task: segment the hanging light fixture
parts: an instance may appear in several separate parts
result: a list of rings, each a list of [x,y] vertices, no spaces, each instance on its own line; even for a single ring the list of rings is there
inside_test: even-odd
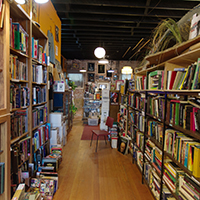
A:
[[[111,67],[108,71],[108,73],[113,73],[114,71]]]
[[[35,0],[35,2],[41,4],[46,3],[50,0]]]
[[[132,74],[133,70],[130,66],[124,66],[121,71],[123,75],[124,74]]]
[[[15,3],[21,4],[25,4],[25,0],[14,0],[17,2]]]
[[[78,71],[83,73],[86,72],[86,71],[87,70],[82,67],[82,68]]]
[[[101,64],[108,64],[109,62],[107,59],[103,58],[99,60],[98,63]]]
[[[97,47],[94,51],[94,55],[98,58],[103,58],[104,57],[106,53],[105,49],[101,47]]]

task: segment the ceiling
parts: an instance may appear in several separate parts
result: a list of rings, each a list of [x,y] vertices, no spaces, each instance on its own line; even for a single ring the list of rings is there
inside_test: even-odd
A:
[[[61,54],[67,59],[96,59],[94,55],[94,49],[99,46],[105,47],[106,53],[106,58],[110,60],[142,60],[144,56],[148,43],[154,29],[160,21],[169,17],[177,21],[187,13],[191,9],[199,3],[199,1],[163,0],[86,0],[51,0],[61,20],[62,25],[61,30]]]

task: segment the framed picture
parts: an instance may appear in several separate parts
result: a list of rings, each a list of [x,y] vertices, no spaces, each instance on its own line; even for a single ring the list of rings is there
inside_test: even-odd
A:
[[[111,105],[118,105],[119,103],[119,92],[111,92],[110,99]]]
[[[95,64],[93,63],[88,63],[88,72],[94,72],[95,70]]]
[[[98,73],[105,73],[105,65],[98,65]]]
[[[59,29],[55,24],[55,39],[58,43],[59,41]]]
[[[94,82],[94,80],[95,74],[93,73],[88,73],[88,82]]]

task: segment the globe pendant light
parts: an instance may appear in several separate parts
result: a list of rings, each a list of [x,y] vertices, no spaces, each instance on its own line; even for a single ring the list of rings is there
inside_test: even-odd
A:
[[[105,49],[101,47],[97,47],[94,51],[94,55],[98,58],[103,58],[104,57],[106,53]]]
[[[25,4],[25,0],[14,0],[19,4]]]
[[[50,0],[35,0],[35,2],[41,4],[46,3]]]

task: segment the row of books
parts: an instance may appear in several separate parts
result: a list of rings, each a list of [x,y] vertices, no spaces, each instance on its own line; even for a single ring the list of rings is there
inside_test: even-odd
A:
[[[184,90],[189,90],[200,89],[200,80],[199,71],[200,65],[200,60],[199,58],[197,62],[192,64],[186,68],[176,68],[172,71],[168,71],[167,84],[167,89]]]
[[[24,107],[29,106],[30,100],[30,92],[29,88],[21,85],[22,84],[11,83],[10,86],[10,105],[11,109],[17,108],[21,108]]]
[[[155,90],[162,89],[160,90],[164,89],[164,70],[157,70],[150,72],[147,77],[148,77],[147,84],[147,89],[151,89]]]
[[[44,69],[42,65],[32,65],[32,72],[33,76],[32,79],[33,77],[32,81],[34,82],[41,83],[47,83],[47,71],[45,67]]]
[[[146,77],[146,75],[142,75],[144,76],[137,76],[136,80],[135,81],[136,89],[139,90],[146,90],[147,89],[146,80],[147,82]]]
[[[145,123],[145,119],[142,113],[137,111],[133,112],[129,112],[129,118],[130,122],[135,124],[137,126],[137,130],[138,129],[142,132],[144,132],[145,126],[144,127]]]
[[[28,132],[28,111],[27,109],[25,110],[18,110],[13,113],[11,117],[11,140],[18,137],[27,132]]]
[[[182,133],[174,130],[172,129],[167,129],[165,132],[165,143],[164,150],[170,154],[174,158],[186,168],[190,171],[191,171],[194,177],[200,178],[200,167],[199,162],[200,164],[200,143],[195,140],[192,138],[188,137]]]
[[[33,128],[40,125],[41,124],[45,122],[47,122],[47,107],[45,106],[39,106],[41,107],[34,108],[32,111],[32,126]]]
[[[150,120],[149,119],[147,123],[148,125],[148,130],[147,134],[153,138],[160,144],[162,145],[163,139],[163,124],[160,123],[156,121]]]
[[[33,102],[31,103],[35,104],[39,104],[45,102],[46,102],[46,87],[44,87],[36,86],[32,88],[33,94],[32,93],[33,97]]]
[[[183,127],[183,128],[188,130],[200,132],[200,108],[194,106],[197,105],[198,107],[198,104],[193,104],[192,100],[187,101],[175,100],[171,100],[167,102],[167,106],[169,111],[169,113],[167,116],[167,122],[171,123],[171,124]]]
[[[165,99],[161,96],[151,97],[153,96],[148,96],[147,99],[147,113],[152,115],[158,118],[163,119],[164,119],[165,107]]]
[[[136,145],[133,145],[133,159],[136,161],[137,165],[142,172],[143,162],[143,154],[138,148]]]
[[[140,147],[140,150],[143,150],[144,144],[144,134],[138,131],[136,133],[136,144],[139,149]]]
[[[10,46],[15,49],[18,50],[19,50],[23,53],[28,54],[28,44],[29,36],[25,30],[24,29],[19,22],[13,22],[12,18],[10,18]]]
[[[16,143],[14,143],[11,147],[11,157],[12,161],[11,165],[12,167],[11,172],[16,173],[18,173],[18,166],[21,165],[26,162],[26,161],[30,155],[30,146],[31,148],[30,139],[32,138],[28,137],[26,137],[22,139]],[[25,169],[28,169],[28,167],[27,165]]]
[[[155,144],[148,139],[146,142],[145,147],[145,156],[149,162],[151,162],[153,166],[159,174],[161,174],[162,162],[162,152],[159,148],[155,146]]]
[[[33,140],[34,151],[38,150],[44,143],[50,139],[50,128],[49,124],[45,124],[47,125],[40,126],[37,130],[34,131],[34,135]]]
[[[160,195],[161,191],[160,192],[161,182],[160,178],[154,170],[153,171],[151,165],[147,162],[145,162],[144,165],[144,176],[147,183],[154,196],[156,200],[159,200],[160,199]]]
[[[48,60],[47,62],[47,57],[46,53],[44,53],[43,45],[42,47],[39,43],[39,40],[34,38],[33,36],[32,39],[32,47],[31,45],[32,49],[31,47],[32,53],[32,58],[36,59],[39,63],[43,64],[47,64]]]
[[[145,104],[145,96],[143,95],[138,95],[131,93],[133,94],[129,94],[128,104],[131,106],[141,110],[144,110]]]
[[[18,59],[18,56],[17,56],[10,54],[10,75],[11,79],[22,80],[27,80],[27,68],[26,64]]]

